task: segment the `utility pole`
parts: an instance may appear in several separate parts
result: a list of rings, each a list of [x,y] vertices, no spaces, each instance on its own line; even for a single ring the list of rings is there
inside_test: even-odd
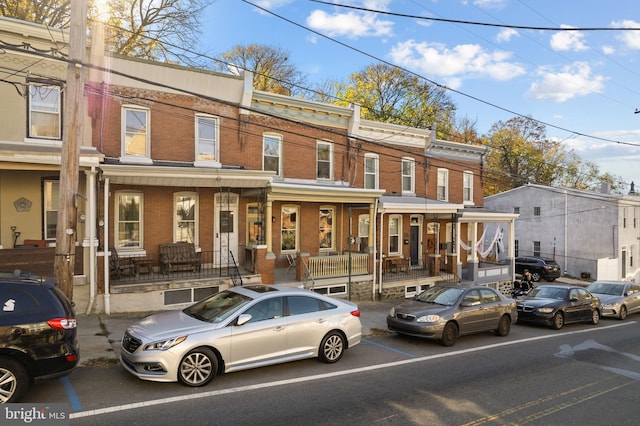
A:
[[[86,32],[87,0],[71,1],[71,9],[69,43],[69,58],[64,97],[64,105],[63,136],[61,154],[60,174],[54,269],[59,288],[64,292],[69,299],[73,299],[73,281],[75,265],[75,248],[77,221],[79,166],[79,149],[83,133],[83,107],[84,73],[83,65],[86,48]]]

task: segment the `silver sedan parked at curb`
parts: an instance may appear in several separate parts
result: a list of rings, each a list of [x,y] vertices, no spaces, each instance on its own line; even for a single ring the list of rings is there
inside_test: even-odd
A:
[[[122,342],[121,360],[124,368],[141,379],[162,382],[179,382],[192,387],[205,385],[219,373],[235,371],[315,357],[326,363],[337,362],[348,348],[360,343],[362,334],[358,306],[354,303],[325,296],[304,289],[273,285],[252,285],[241,287],[234,287],[208,297],[185,309],[152,315],[130,326],[125,333]]]
[[[610,281],[595,281],[587,287],[587,290],[599,298],[602,306],[602,316],[614,317],[623,320],[630,314],[640,312],[640,285],[632,282]]]
[[[402,334],[439,340],[442,345],[451,346],[455,344],[459,336],[474,333],[493,331],[500,336],[505,336],[509,334],[511,325],[517,318],[516,302],[491,288],[482,286],[467,287],[463,286],[442,286],[431,287],[412,299],[392,308],[387,317],[387,325],[389,330]]]

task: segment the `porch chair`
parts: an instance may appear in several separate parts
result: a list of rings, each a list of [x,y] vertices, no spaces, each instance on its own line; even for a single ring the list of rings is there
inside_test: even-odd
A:
[[[286,257],[289,264],[285,271],[285,275],[288,273],[291,268],[294,268],[295,270],[296,264],[296,260],[293,256],[292,254],[287,254]]]
[[[110,274],[114,277],[119,278],[125,275],[131,275],[135,270],[135,265],[131,258],[120,258],[116,249],[112,247],[110,258]]]

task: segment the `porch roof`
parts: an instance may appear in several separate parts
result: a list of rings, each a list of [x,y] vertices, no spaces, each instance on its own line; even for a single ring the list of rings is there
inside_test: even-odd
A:
[[[273,172],[258,171],[241,169],[233,169],[184,166],[180,167],[161,165],[122,165],[104,164],[100,166],[104,177],[108,177],[113,184],[160,186],[213,187],[254,188],[262,188],[267,187],[273,176]]]
[[[324,184],[297,183],[271,182],[270,189],[268,195],[269,200],[277,201],[304,201],[334,203],[365,204],[372,204],[385,192],[382,190],[378,190],[355,188],[344,186]]]
[[[431,199],[424,197],[392,195],[386,195],[381,197],[379,201],[378,212],[383,213],[420,213],[425,214],[429,213],[434,214],[456,214],[459,210],[463,208],[463,204],[457,204]]]

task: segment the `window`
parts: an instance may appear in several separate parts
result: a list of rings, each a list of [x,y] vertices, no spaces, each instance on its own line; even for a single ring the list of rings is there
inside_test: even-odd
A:
[[[298,220],[299,212],[299,208],[296,206],[283,206],[281,213],[281,251],[296,252],[297,250]]]
[[[174,196],[174,242],[188,242],[197,245],[197,234],[198,236],[197,227],[198,198],[196,193],[176,193]]]
[[[137,107],[123,107],[122,118],[122,155],[125,157],[149,158],[150,147],[149,126],[149,110]]]
[[[245,311],[244,313],[252,316],[250,323],[266,320],[281,318],[283,315],[283,297],[276,297],[257,302],[256,304]]]
[[[62,136],[61,125],[61,88],[57,86],[37,84],[32,84],[29,84],[29,101],[28,105],[29,111],[28,136],[34,138],[53,139],[60,140]]]
[[[378,189],[379,182],[378,173],[378,155],[376,154],[366,153],[364,160],[364,189]]]
[[[44,238],[47,240],[56,240],[57,216],[58,214],[59,180],[51,180],[45,179],[43,182],[43,206],[44,212],[43,216],[44,220]]]
[[[368,245],[368,241],[370,221],[368,214],[359,215],[358,222],[358,236],[360,240],[360,244],[359,251],[363,253],[367,252]]]
[[[275,172],[277,176],[281,176],[281,162],[282,140],[281,136],[269,135],[264,135],[263,140],[263,171],[271,171]]]
[[[534,207],[534,210],[533,215],[536,216],[540,216],[541,214],[541,210],[539,206],[535,206],[537,207]]]
[[[247,244],[251,245],[256,244],[265,244],[264,231],[264,215],[259,203],[251,203],[247,205]]]
[[[335,245],[334,242],[334,235],[335,235],[333,227],[334,209],[333,207],[322,207],[319,212],[319,245],[320,249],[333,249]]]
[[[437,200],[448,201],[448,169],[438,169],[437,174]]]
[[[115,248],[142,248],[142,211],[143,193],[122,192],[118,192],[116,196],[115,234]]]
[[[402,193],[415,193],[415,181],[414,177],[415,173],[415,160],[412,158],[402,158]]]
[[[539,257],[541,255],[540,248],[540,241],[533,241],[533,256]]]
[[[469,204],[473,203],[473,172],[465,171],[463,174],[463,203]]]
[[[218,118],[210,116],[200,115],[196,115],[196,153],[195,157],[197,162],[215,163],[219,163],[219,133]]]
[[[520,212],[520,207],[513,207],[513,213],[515,214],[519,214]]]
[[[394,215],[390,217],[389,222],[389,247],[388,251],[390,255],[393,254],[400,254],[400,247],[401,225],[401,216]]]
[[[290,315],[300,315],[308,313],[317,312],[322,310],[332,309],[336,307],[328,303],[311,297],[305,296],[287,296],[288,302],[289,311]]]
[[[332,160],[333,154],[333,144],[329,142],[323,141],[317,141],[317,173],[316,175],[317,179],[330,180],[333,176]]]

